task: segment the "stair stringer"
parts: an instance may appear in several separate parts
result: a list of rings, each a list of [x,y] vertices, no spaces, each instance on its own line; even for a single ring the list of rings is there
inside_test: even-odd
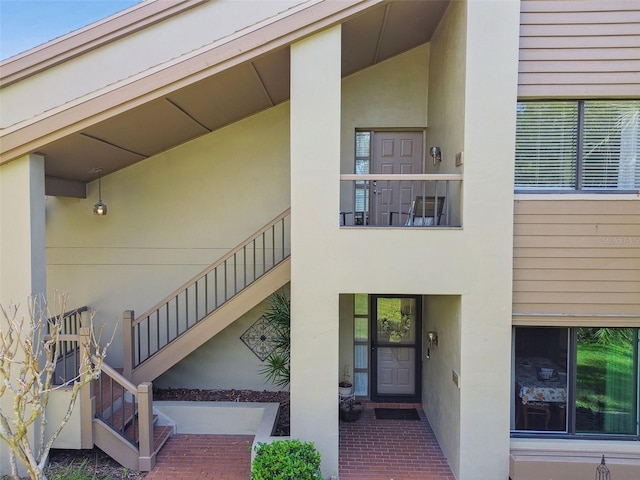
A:
[[[271,294],[288,283],[291,277],[290,268],[290,257],[288,257],[196,324],[137,367],[132,371],[130,380],[135,384],[152,381],[209,340],[225,328],[257,305]]]
[[[140,459],[138,450],[130,443],[116,433],[102,421],[94,418],[93,421],[93,443],[123,466],[128,469],[136,471],[140,470]]]

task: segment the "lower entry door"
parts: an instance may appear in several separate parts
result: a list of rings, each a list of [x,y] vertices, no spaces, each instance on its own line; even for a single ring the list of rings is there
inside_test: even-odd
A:
[[[421,341],[421,300],[419,296],[371,295],[371,318],[372,360],[372,399],[380,401],[396,401],[419,402],[421,395]]]

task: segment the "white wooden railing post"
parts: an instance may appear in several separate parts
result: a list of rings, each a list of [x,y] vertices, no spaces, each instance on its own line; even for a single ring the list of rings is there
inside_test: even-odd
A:
[[[144,382],[138,386],[138,416],[139,438],[139,470],[144,471],[150,471],[155,464],[154,444],[153,435],[153,403],[152,382]]]
[[[88,382],[80,389],[80,405],[81,449],[91,449],[94,447],[93,432],[93,420],[94,414],[92,398],[92,394],[93,382]],[[79,336],[79,343],[80,359],[89,359],[91,362],[91,353],[90,349],[91,335],[90,329],[86,327],[81,327],[78,332]],[[79,375],[85,375],[85,365],[81,362]]]
[[[133,326],[132,325],[135,318],[135,314],[133,310],[128,310],[123,312],[123,376],[131,381],[132,376],[134,357]]]

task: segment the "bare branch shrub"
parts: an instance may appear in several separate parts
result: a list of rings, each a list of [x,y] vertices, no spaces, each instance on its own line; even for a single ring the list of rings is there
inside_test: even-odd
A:
[[[25,467],[32,480],[47,480],[44,471],[50,449],[70,418],[82,387],[100,376],[101,367],[113,338],[103,347],[99,347],[102,328],[97,336],[93,328],[93,311],[81,334],[72,340],[63,331],[63,319],[67,299],[67,295],[58,295],[52,306],[33,298],[29,300],[27,317],[19,315],[19,305],[0,306],[0,398],[7,399],[0,406],[0,437],[10,448],[12,475],[18,479],[18,467],[16,459]],[[64,380],[57,386],[55,380],[56,366],[60,357],[61,345],[64,341],[78,341],[80,369],[72,378]],[[63,388],[70,389],[71,393],[64,417],[54,429],[47,429],[47,407],[52,391]]]

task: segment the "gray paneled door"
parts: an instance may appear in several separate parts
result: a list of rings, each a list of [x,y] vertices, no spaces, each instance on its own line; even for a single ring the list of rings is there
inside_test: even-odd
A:
[[[372,174],[422,174],[424,161],[423,154],[423,132],[419,131],[383,131],[381,132],[373,132],[372,149]],[[370,203],[371,201],[369,225],[389,225],[390,212],[408,212],[412,201],[412,182],[382,181],[375,181],[371,186]]]
[[[421,312],[419,296],[391,296],[373,295],[372,300],[372,366],[374,366],[374,376],[372,396],[375,399],[393,398],[398,399],[417,400],[420,396],[420,344]]]

